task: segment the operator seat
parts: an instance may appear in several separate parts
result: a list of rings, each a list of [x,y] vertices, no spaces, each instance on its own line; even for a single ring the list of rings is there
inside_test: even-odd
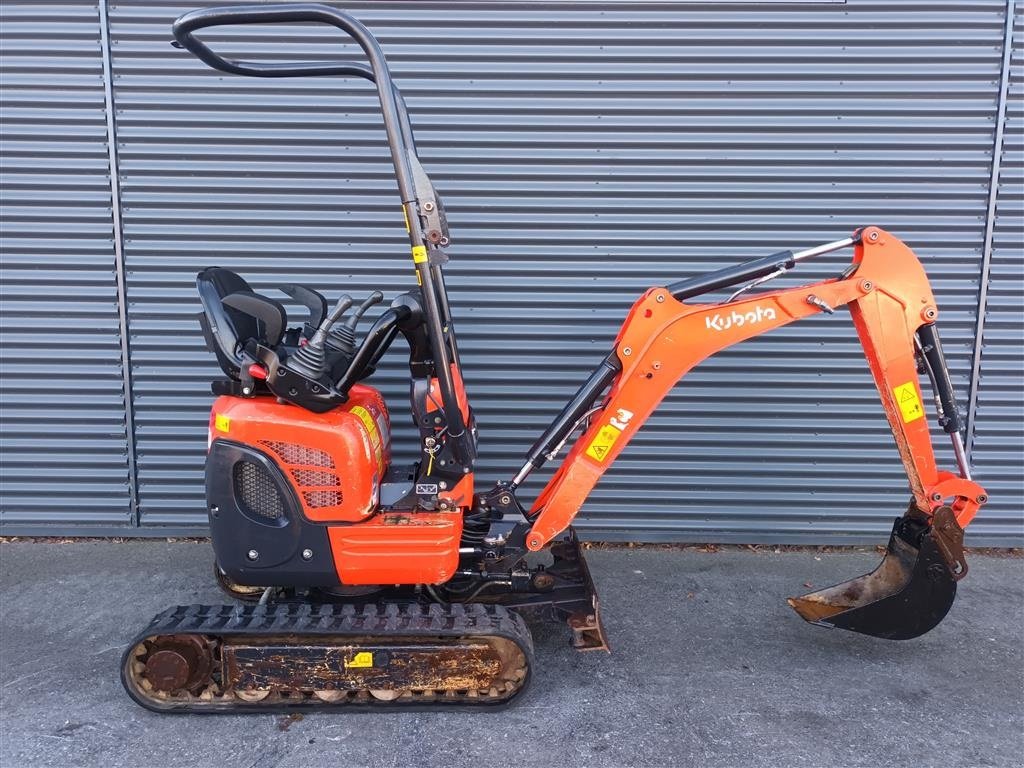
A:
[[[208,348],[214,353],[223,371],[232,379],[239,380],[241,367],[247,363],[244,350],[250,339],[274,348],[279,342],[287,325],[286,311],[280,303],[255,293],[247,282],[234,271],[218,267],[209,267],[197,274],[197,286],[204,312],[198,316]]]

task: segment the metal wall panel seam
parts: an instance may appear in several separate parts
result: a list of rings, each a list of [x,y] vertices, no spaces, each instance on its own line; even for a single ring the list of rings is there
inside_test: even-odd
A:
[[[131,525],[137,528],[140,524],[140,507],[138,501],[136,461],[136,439],[134,422],[126,281],[125,272],[116,120],[111,59],[111,45],[109,31],[108,0],[99,0],[98,6],[99,12],[107,135],[113,235],[121,361],[125,409],[130,519]]]
[[[981,357],[983,350],[983,339],[991,265],[1004,131],[1008,97],[1015,12],[1015,0],[1007,0],[1000,82],[996,114],[996,123],[993,143],[992,164],[985,226],[976,326],[969,386],[967,421],[966,427],[968,466],[970,466],[973,449],[975,429],[975,417],[978,398]]]

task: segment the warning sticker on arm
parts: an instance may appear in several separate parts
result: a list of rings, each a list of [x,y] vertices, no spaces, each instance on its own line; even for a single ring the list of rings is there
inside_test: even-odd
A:
[[[924,413],[920,398],[915,383],[911,381],[894,388],[893,391],[895,399],[900,411],[904,422],[909,423],[923,417]]]
[[[593,439],[586,451],[586,455],[600,462],[604,462],[607,458],[611,449],[621,434],[621,430],[609,424],[602,427]]]

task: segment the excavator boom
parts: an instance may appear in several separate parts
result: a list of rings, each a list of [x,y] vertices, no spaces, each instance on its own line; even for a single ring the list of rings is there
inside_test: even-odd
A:
[[[701,361],[724,348],[808,316],[848,306],[909,480],[913,500],[906,514],[896,522],[884,564],[870,575],[790,602],[806,620],[891,637],[915,636],[937,624],[952,602],[956,581],[967,572],[962,549],[963,529],[987,500],[984,489],[971,479],[963,454],[962,425],[936,330],[938,308],[923,268],[909,247],[882,229],[866,226],[849,239],[798,254],[788,252],[757,262],[745,272],[761,275],[720,304],[689,304],[685,299],[736,283],[744,272],[723,270],[720,279],[700,279],[648,290],[633,306],[615,342],[614,359],[622,368],[611,379],[610,390],[558,470],[531,507],[525,546],[537,552],[570,524],[594,486],[676,382]],[[855,248],[851,266],[838,278],[768,293],[746,293],[751,288],[792,269],[800,259],[851,245]],[[927,372],[934,390],[940,425],[951,435],[959,462],[959,473],[940,470],[936,464],[918,371]],[[894,628],[850,620],[849,611],[860,611],[898,596],[901,608],[882,612],[889,623],[913,625]],[[944,564],[943,589],[922,598],[914,578],[931,579],[935,569],[916,567],[927,560]],[[913,618],[910,595],[930,619]],[[935,621],[933,605],[946,604]]]

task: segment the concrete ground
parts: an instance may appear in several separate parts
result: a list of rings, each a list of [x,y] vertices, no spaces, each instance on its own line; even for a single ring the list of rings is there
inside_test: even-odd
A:
[[[297,768],[357,766],[773,766],[1021,766],[1024,755],[1024,559],[974,556],[956,604],[943,624],[917,641],[889,642],[807,625],[784,604],[784,597],[804,591],[804,582],[819,587],[871,570],[879,557],[869,553],[696,552],[649,549],[596,550],[589,553],[614,653],[581,655],[569,649],[563,628],[533,625],[538,657],[534,684],[516,706],[496,713],[402,713],[311,715],[293,722],[278,716],[160,716],[143,710],[122,694],[117,666],[123,643],[163,607],[178,603],[222,601],[211,579],[209,546],[201,543],[71,543],[11,543],[0,545],[1,678],[0,763],[4,768],[39,766]]]

